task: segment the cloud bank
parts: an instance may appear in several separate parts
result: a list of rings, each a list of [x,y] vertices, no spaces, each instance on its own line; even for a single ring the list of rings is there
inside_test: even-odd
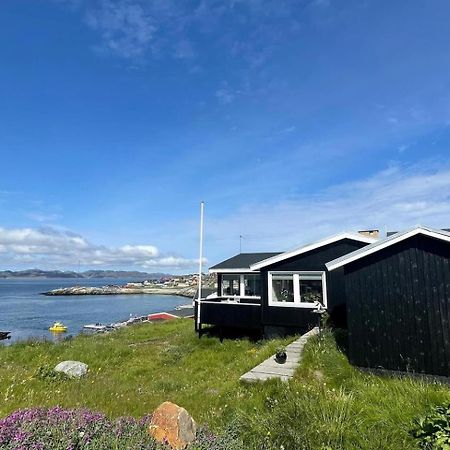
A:
[[[132,268],[160,270],[172,270],[191,269],[197,264],[197,260],[183,258],[178,256],[161,254],[157,247],[150,245],[125,245],[117,248],[93,244],[81,235],[67,231],[63,231],[52,228],[0,228],[0,262],[5,268],[22,267],[68,268],[72,269],[79,264],[85,267],[118,268]]]
[[[428,165],[423,161],[419,166],[402,167],[394,166],[361,180],[335,185],[315,194],[263,205],[249,204],[227,217],[211,219],[207,224],[210,241],[209,249],[216,243],[222,247],[230,246],[226,239],[237,248],[239,234],[244,236],[243,251],[284,250],[343,231],[355,231],[363,229],[380,229],[381,232],[402,230],[419,224],[439,228],[450,227],[450,169],[448,165]]]

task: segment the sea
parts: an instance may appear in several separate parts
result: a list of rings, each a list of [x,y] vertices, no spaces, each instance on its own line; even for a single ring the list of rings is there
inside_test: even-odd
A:
[[[85,324],[99,323],[108,324],[129,319],[131,317],[142,316],[152,313],[172,310],[177,306],[191,303],[190,299],[178,296],[139,294],[141,295],[61,296],[45,296],[41,293],[57,288],[77,285],[90,286],[101,286],[110,284],[119,285],[138,280],[103,279],[4,279],[0,280],[0,331],[11,331],[11,339],[0,341],[0,345],[8,345],[17,341],[33,339],[45,339],[55,341],[79,334]],[[67,333],[52,333],[47,329],[56,321],[63,322],[68,328]]]

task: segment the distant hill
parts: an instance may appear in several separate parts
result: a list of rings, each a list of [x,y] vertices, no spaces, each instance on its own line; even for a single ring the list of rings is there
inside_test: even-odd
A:
[[[145,280],[154,279],[158,279],[162,277],[168,276],[168,274],[160,273],[150,273],[135,271],[93,270],[91,270],[79,273],[71,271],[64,271],[56,270],[48,271],[37,269],[26,269],[28,270],[14,271],[8,270],[4,271],[0,271],[0,279],[13,278],[59,278],[80,279],[103,278],[138,279]]]
[[[125,271],[103,270],[92,270],[86,271],[80,274],[82,278],[140,278],[148,280],[151,279],[158,279],[162,277],[168,276],[168,274],[162,273],[149,273],[137,271]]]

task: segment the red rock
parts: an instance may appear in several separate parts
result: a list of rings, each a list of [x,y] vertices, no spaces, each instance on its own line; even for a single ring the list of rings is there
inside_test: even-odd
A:
[[[154,411],[148,432],[159,442],[169,444],[175,450],[181,450],[187,447],[188,444],[195,440],[196,432],[196,423],[185,409],[171,402],[164,402]]]

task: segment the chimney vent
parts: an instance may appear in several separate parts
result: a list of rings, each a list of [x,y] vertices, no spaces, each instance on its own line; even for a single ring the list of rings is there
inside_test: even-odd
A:
[[[361,230],[357,232],[360,234],[369,237],[374,238],[378,238],[380,233],[378,229],[371,229],[369,230]]]

